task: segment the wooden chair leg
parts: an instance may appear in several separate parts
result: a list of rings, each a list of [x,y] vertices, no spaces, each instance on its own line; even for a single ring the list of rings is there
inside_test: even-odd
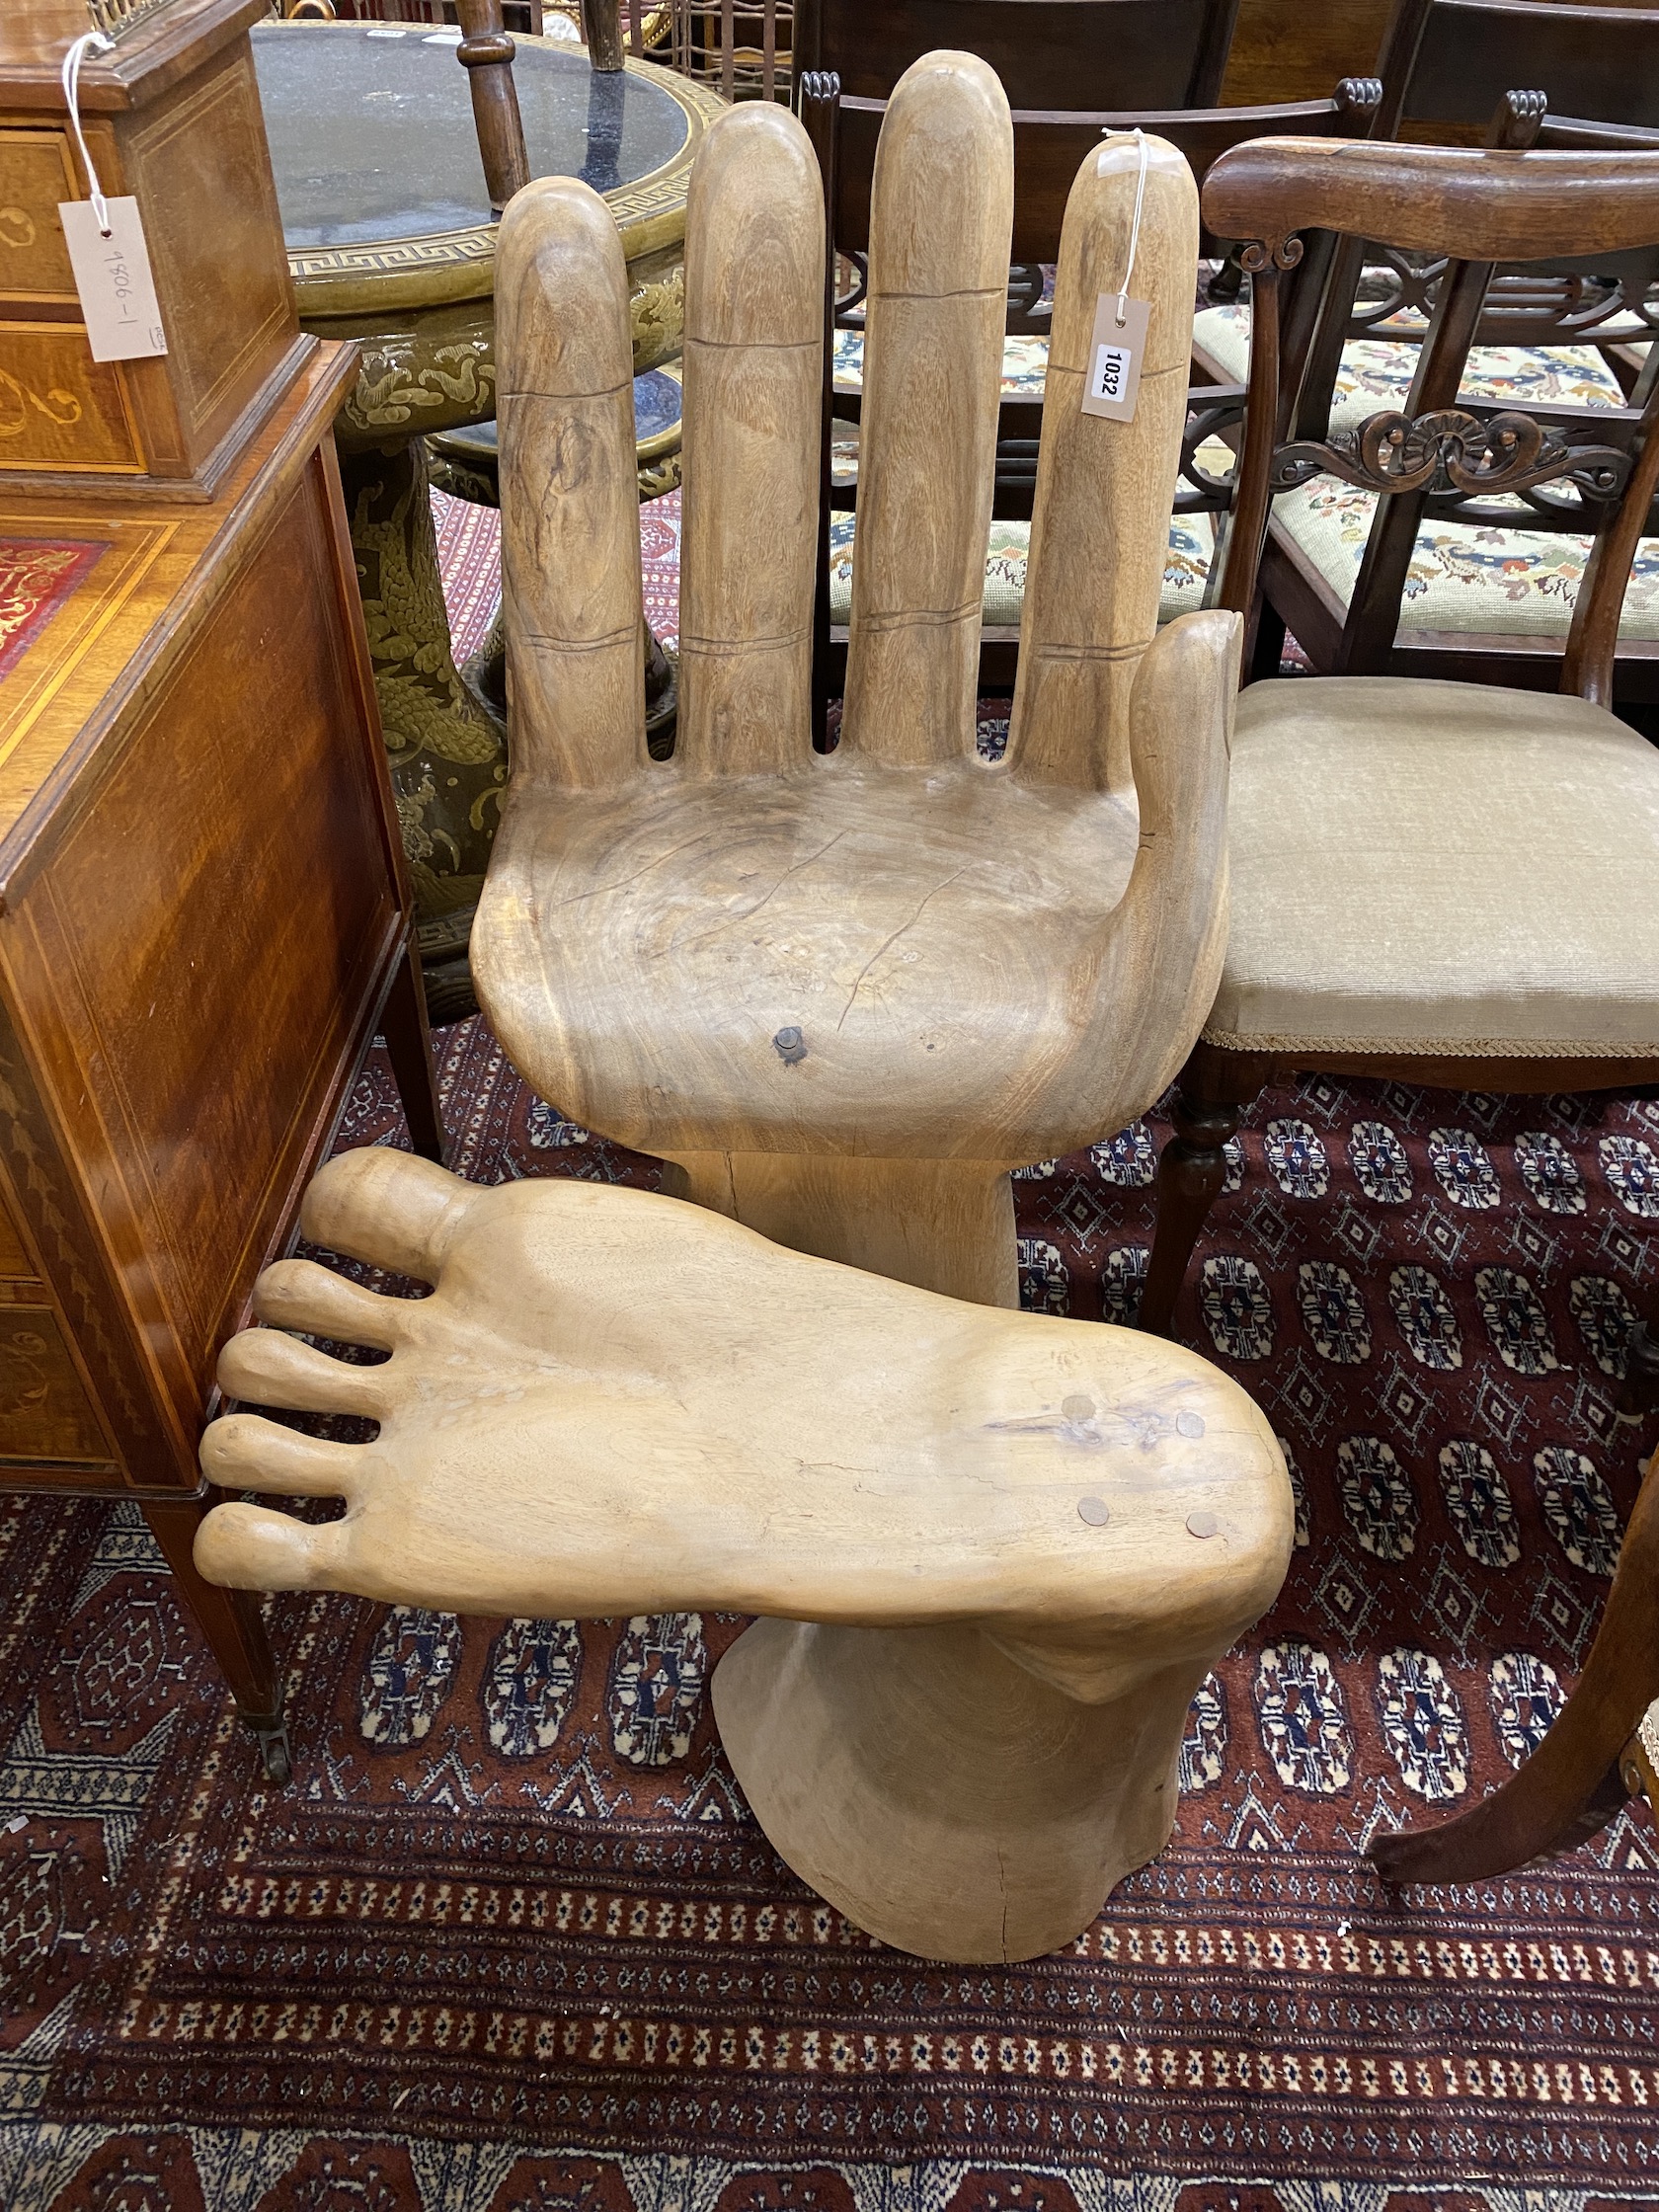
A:
[[[442,1165],[444,1158],[444,1143],[424,988],[419,962],[412,940],[406,943],[394,974],[382,1015],[382,1029],[415,1151]]]
[[[1617,1398],[1620,1414],[1640,1420],[1659,1406],[1659,1295],[1648,1299],[1646,1309],[1633,1328],[1626,1349],[1626,1371]]]
[[[1248,680],[1253,682],[1278,677],[1282,666],[1287,629],[1284,619],[1264,596],[1257,610],[1252,645]]]
[[[221,1501],[221,1493],[212,1491],[181,1501],[147,1501],[143,1514],[171,1568],[179,1592],[206,1639],[234,1697],[240,1718],[255,1737],[268,1779],[279,1784],[289,1781],[291,1770],[282,1697],[281,1677],[254,1596],[204,1581],[194,1562],[196,1530],[212,1507]]]
[[[1171,1332],[1174,1310],[1195,1244],[1225,1176],[1224,1145],[1235,1133],[1244,1110],[1260,1092],[1271,1070],[1271,1063],[1258,1057],[1222,1052],[1201,1042],[1196,1046],[1179,1079],[1172,1116],[1175,1134],[1164,1146],[1158,1165],[1155,1231],[1141,1307],[1140,1327],[1164,1336]]]
[[[1375,1838],[1368,1852],[1383,1880],[1391,1884],[1464,1883],[1492,1877],[1584,1841],[1611,1819],[1629,1790],[1620,1772],[1622,1752],[1659,1689],[1659,1640],[1653,1633],[1659,1603],[1659,1490],[1651,1462],[1628,1526],[1605,1610],[1582,1678],[1540,1747],[1498,1790],[1450,1821],[1428,1830],[1398,1832]]]

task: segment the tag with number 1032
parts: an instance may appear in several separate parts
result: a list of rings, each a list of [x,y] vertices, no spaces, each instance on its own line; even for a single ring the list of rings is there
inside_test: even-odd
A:
[[[1120,295],[1100,294],[1087,357],[1082,413],[1128,423],[1134,419],[1149,320],[1149,302],[1132,298],[1122,299],[1123,319],[1119,320]]]

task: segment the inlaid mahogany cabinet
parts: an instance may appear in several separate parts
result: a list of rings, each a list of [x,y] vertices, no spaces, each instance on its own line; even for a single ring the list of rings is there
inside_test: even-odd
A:
[[[204,1585],[191,1560],[195,1528],[209,1504],[196,1455],[221,1344],[245,1320],[253,1278],[281,1248],[370,1039],[384,1029],[418,1148],[441,1149],[422,988],[409,954],[412,912],[330,427],[357,354],[300,333],[288,284],[247,37],[259,0],[169,0],[84,72],[83,101],[104,188],[139,198],[170,351],[163,357],[101,367],[92,361],[57,221],[57,201],[85,196],[55,77],[85,11],[37,0],[0,18],[0,1487],[137,1498],[278,1779],[287,1773],[278,1672],[253,1601]]]

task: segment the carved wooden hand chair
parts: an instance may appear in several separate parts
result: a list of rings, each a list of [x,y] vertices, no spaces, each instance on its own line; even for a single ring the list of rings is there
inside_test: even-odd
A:
[[[1009,1168],[1087,1142],[1143,1111],[1179,1065],[1213,994],[1225,928],[1225,758],[1237,621],[1199,612],[1153,635],[1183,420],[1198,213],[1190,172],[1174,150],[1149,140],[1134,292],[1150,303],[1149,340],[1133,423],[1079,411],[1096,300],[1124,281],[1140,166],[1133,142],[1090,151],[1075,181],[1061,247],[1051,380],[1065,396],[1045,412],[1019,689],[1005,758],[976,755],[976,677],[1012,198],[1009,110],[984,62],[948,53],[915,65],[891,102],[873,192],[866,458],[844,718],[837,751],[813,751],[809,707],[825,275],[822,183],[802,126],[778,108],[750,104],[720,118],[696,162],[687,222],[680,732],[672,761],[651,761],[644,746],[625,274],[614,222],[586,187],[551,179],[518,196],[502,226],[497,284],[513,778],[471,945],[480,996],[508,1052],[537,1090],[592,1127],[676,1163],[678,1188],[779,1240],[955,1294],[1012,1305],[1017,1292]]]
[[[1571,615],[1571,581],[1585,561],[1597,521],[1570,485],[1530,489],[1525,497],[1475,501],[1403,497],[1378,505],[1367,489],[1325,479],[1292,490],[1275,508],[1261,570],[1268,614],[1258,633],[1257,672],[1275,672],[1286,623],[1321,673],[1445,674],[1547,688],[1558,682]],[[1546,5],[1538,0],[1401,0],[1378,66],[1383,89],[1372,136],[1487,137],[1492,145],[1569,149],[1659,148],[1659,12]],[[1636,249],[1588,263],[1523,251],[1528,268],[1496,273],[1459,375],[1464,400],[1544,411],[1558,430],[1627,441],[1659,372],[1659,250]],[[1458,386],[1416,390],[1423,337],[1448,272],[1440,259],[1351,239],[1333,263],[1291,427],[1304,438],[1347,430],[1384,406],[1414,414],[1458,400]],[[1620,698],[1659,699],[1659,512],[1654,514],[1627,599],[1618,672]],[[1217,377],[1242,375],[1249,347],[1248,307],[1209,308],[1194,323],[1198,358]]]
[[[1269,134],[1363,136],[1382,93],[1375,80],[1349,79],[1328,99],[1266,107],[1097,112],[1014,110],[1013,264],[1003,357],[990,538],[987,562],[980,682],[983,692],[1012,691],[1023,610],[1052,310],[1040,296],[1043,269],[1056,261],[1066,205],[1079,163],[1105,133],[1151,132],[1182,152],[1200,185],[1214,160],[1229,146]],[[822,731],[828,701],[843,691],[857,487],[857,426],[862,407],[863,290],[861,282],[836,302],[826,387],[827,430],[814,650],[815,719]],[[1192,395],[1159,606],[1160,621],[1202,605],[1213,547],[1213,517],[1226,507],[1228,462],[1214,441],[1234,434],[1242,415],[1243,383],[1204,373]],[[802,79],[800,112],[824,173],[830,238],[861,268],[867,257],[875,153],[887,102],[842,93],[836,75],[812,73]],[[1219,258],[1226,242],[1202,240],[1206,254]]]
[[[225,1488],[345,1497],[346,1517],[316,1527],[244,1503],[221,1505],[203,1523],[197,1555],[207,1578],[241,1588],[331,1589],[463,1613],[549,1619],[725,1609],[761,1615],[719,1663],[712,1698],[727,1754],[759,1823],[789,1864],[863,1929],[903,1948],[960,1961],[1024,1959],[1074,1938],[1121,1876],[1162,1848],[1177,1809],[1176,1762],[1189,1702],[1206,1669],[1274,1599],[1289,1557],[1295,1503],[1272,1430],[1243,1391],[1198,1357],[1116,1328],[972,1306],[786,1251],[704,1210],[649,1195],[549,1178],[481,1190],[406,1154],[370,1147],[332,1161],[307,1194],[303,1228],[317,1242],[431,1281],[430,1299],[383,1298],[305,1260],[268,1269],[255,1294],[264,1327],[232,1339],[219,1365],[226,1393],[255,1403],[368,1414],[380,1425],[370,1446],[328,1444],[243,1413],[208,1428],[202,1463]],[[346,1365],[281,1330],[387,1348],[384,1365]]]

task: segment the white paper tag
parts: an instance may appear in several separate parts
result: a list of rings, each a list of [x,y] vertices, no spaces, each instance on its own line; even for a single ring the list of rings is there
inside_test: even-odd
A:
[[[1133,421],[1149,321],[1149,302],[1131,298],[1123,300],[1124,321],[1118,321],[1119,294],[1100,294],[1089,349],[1081,412],[1126,423]]]
[[[124,196],[106,201],[110,236],[103,235],[91,200],[59,203],[59,212],[94,359],[103,362],[165,355],[167,350],[137,199]]]

